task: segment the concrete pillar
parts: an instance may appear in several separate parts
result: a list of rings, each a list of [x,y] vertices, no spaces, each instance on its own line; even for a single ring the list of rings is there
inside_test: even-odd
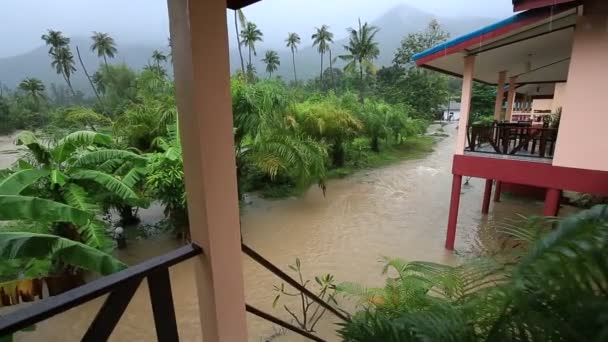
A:
[[[502,120],[502,110],[504,99],[504,89],[506,81],[506,71],[501,71],[499,74],[497,85],[497,92],[495,104],[494,114],[494,118],[497,122]]]
[[[561,190],[555,189],[547,189],[546,194],[543,213],[544,216],[552,217],[556,217],[558,215],[561,196]]]
[[[193,277],[196,281],[203,340],[211,342],[247,341],[247,335],[242,258],[240,243],[240,230],[233,136],[233,121],[231,105],[226,0],[193,1],[189,0],[168,0],[177,102],[184,159],[185,183],[188,202],[190,230],[193,242],[201,246],[205,252],[196,261]]]
[[[485,184],[482,207],[482,214],[487,214],[489,213],[489,209],[491,196],[493,180],[491,179],[486,179]]]
[[[466,141],[467,126],[468,126],[471,104],[472,90],[474,77],[475,55],[465,57],[464,62],[464,68],[461,101],[461,109],[458,130],[458,135],[456,145],[456,154],[462,155],[464,152]]]
[[[462,179],[462,175],[453,175],[453,179],[451,197],[447,230],[445,245],[445,248],[449,250],[454,250],[457,223],[458,217],[459,205],[461,193]]]
[[[502,186],[502,182],[497,180],[496,183],[494,197],[494,202],[500,202],[501,198]]]
[[[516,86],[517,76],[514,76],[509,78],[509,87],[507,101],[506,110],[505,121],[510,122],[512,117],[513,108],[515,99],[516,91]]]

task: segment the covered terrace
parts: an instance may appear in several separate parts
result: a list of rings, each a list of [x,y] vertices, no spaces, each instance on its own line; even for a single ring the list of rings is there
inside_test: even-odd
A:
[[[559,118],[561,110],[562,90],[567,82],[578,10],[576,3],[566,3],[560,5],[528,10],[496,23],[444,43],[414,56],[417,65],[424,68],[463,78],[462,103],[458,141],[457,154],[470,154],[489,157],[551,162],[558,140]],[[497,87],[493,124],[473,122],[470,111],[473,81]]]

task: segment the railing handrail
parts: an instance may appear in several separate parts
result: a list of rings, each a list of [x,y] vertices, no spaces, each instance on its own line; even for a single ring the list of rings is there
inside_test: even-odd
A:
[[[194,244],[189,244],[163,255],[148,260],[121,271],[98,279],[58,295],[50,297],[29,306],[0,317],[0,337],[12,334],[49,318],[107,294],[109,295],[84,336],[83,341],[106,340],[111,334],[127,306],[143,279],[147,277],[158,341],[178,341],[177,328],[174,307],[172,299],[169,273],[168,268],[203,253],[202,248]],[[344,321],[349,322],[350,318],[326,302],[246,245],[242,244],[243,252],[271,272],[301,292],[309,298]],[[315,341],[324,341],[322,338],[251,306],[246,304],[246,311]]]
[[[116,273],[98,279],[56,296],[49,297],[35,304],[7,314],[0,317],[0,336],[11,334],[80,305],[118,289],[133,282],[137,282],[159,270],[165,270],[172,266],[202,253],[202,249],[198,245],[190,244],[163,255],[148,260]]]

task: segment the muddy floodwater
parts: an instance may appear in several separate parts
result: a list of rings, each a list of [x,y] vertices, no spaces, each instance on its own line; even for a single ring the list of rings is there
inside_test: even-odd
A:
[[[325,198],[320,189],[313,187],[301,197],[270,201],[251,196],[251,203],[242,208],[242,229],[244,241],[267,258],[284,269],[299,256],[305,276],[312,279],[316,275],[333,274],[338,281],[353,281],[372,286],[382,286],[380,257],[386,256],[454,264],[461,258],[495,247],[495,227],[520,215],[538,215],[542,213],[542,203],[505,197],[501,203],[492,203],[489,216],[480,214],[483,190],[483,180],[471,179],[467,185],[463,186],[455,253],[447,252],[443,247],[447,220],[451,185],[451,164],[455,143],[456,125],[448,125],[444,129],[450,136],[438,142],[434,152],[422,159],[401,162],[387,167],[360,172],[344,179],[329,181]],[[186,262],[171,268],[171,278],[180,336],[183,341],[201,341],[193,263]],[[76,341],[80,339],[102,303],[100,299],[38,324],[35,332],[19,333],[15,341]],[[112,341],[147,341],[156,340],[147,285],[143,282],[112,335]],[[243,258],[247,302],[261,309],[275,314],[287,320],[289,316],[280,305],[273,309],[273,284],[281,284],[273,275],[247,259]],[[129,263],[133,264],[176,248],[179,243],[168,235],[151,239],[130,241],[128,250],[117,252],[117,256]],[[248,315],[248,330],[251,341],[304,341],[299,337],[283,333],[268,323]],[[336,320],[328,312],[318,327],[319,334],[330,340],[338,340],[334,333]],[[161,209],[142,211],[144,222],[157,220],[162,216]],[[562,215],[571,212],[572,208],[564,208]],[[352,309],[351,303],[345,303],[345,308]]]

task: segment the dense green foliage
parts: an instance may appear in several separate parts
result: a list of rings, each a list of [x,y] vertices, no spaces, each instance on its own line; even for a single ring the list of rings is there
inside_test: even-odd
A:
[[[608,283],[608,206],[602,205],[559,221],[556,229],[547,231],[551,224],[545,219],[534,219],[522,228],[505,227],[502,232],[511,236],[511,245],[516,246],[517,254],[509,257],[515,262],[499,263],[489,258],[476,260],[454,267],[425,262],[407,262],[399,260],[388,260],[383,271],[388,277],[384,288],[375,289],[349,283],[339,285],[341,290],[360,299],[363,309],[355,315],[353,321],[345,325],[340,332],[345,341],[595,341],[604,340],[607,333],[604,313],[608,305],[606,287]]]
[[[2,88],[0,94],[0,114],[2,133],[18,129],[15,142],[27,151],[13,166],[0,172],[0,221],[9,222],[0,226],[0,244],[10,264],[0,266],[1,279],[10,280],[23,275],[33,278],[52,276],[81,277],[84,270],[107,274],[125,266],[105,254],[112,250],[114,229],[100,217],[113,211],[119,215],[123,226],[137,221],[137,209],[155,202],[162,204],[169,222],[180,234],[187,231],[188,221],[183,162],[174,84],[167,66],[169,56],[159,50],[154,51],[149,65],[139,72],[125,65],[109,63],[120,53],[114,40],[108,33],[93,32],[90,49],[98,54],[101,64],[90,75],[79,57],[82,72],[86,73],[95,96],[87,98],[72,88],[71,77],[77,71],[69,39],[59,31],[49,30],[42,38],[48,46],[52,66],[64,79],[67,86],[45,85],[35,77],[27,78],[13,91]],[[240,196],[254,190],[272,198],[296,194],[316,184],[326,191],[325,179],[343,175],[354,170],[419,155],[430,150],[433,140],[419,137],[426,131],[429,115],[420,115],[420,105],[386,98],[384,90],[377,87],[374,61],[379,53],[375,36],[379,29],[361,22],[357,29],[350,29],[346,55],[340,57],[348,63],[341,69],[333,67],[332,49],[333,35],[325,24],[316,30],[313,40],[321,56],[321,75],[308,83],[298,82],[295,55],[301,40],[297,33],[290,33],[285,42],[293,54],[294,82],[287,84],[273,76],[281,62],[276,51],[267,51],[263,57],[269,79],[260,79],[252,65],[257,43],[262,41],[263,33],[254,23],[247,22],[241,11],[235,11],[235,24],[239,31],[240,46],[247,49],[247,69],[231,78],[231,92],[233,103],[235,153]],[[323,61],[329,54],[329,68],[323,70]]]

